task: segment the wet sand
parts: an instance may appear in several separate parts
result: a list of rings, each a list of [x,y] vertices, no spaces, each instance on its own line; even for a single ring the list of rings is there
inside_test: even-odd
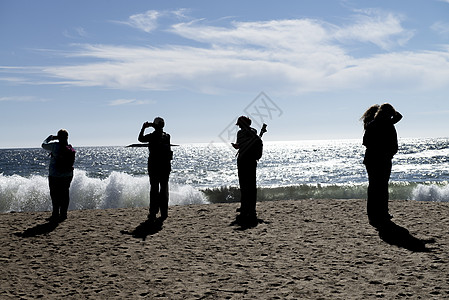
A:
[[[342,299],[449,299],[449,203],[394,201],[389,204],[397,226],[381,234],[368,224],[365,215],[365,200],[298,200],[259,203],[257,208],[261,221],[256,227],[244,228],[232,224],[238,204],[225,204],[178,206],[170,207],[168,219],[162,224],[145,225],[147,208],[70,211],[67,220],[55,227],[45,222],[51,212],[15,213],[0,214],[0,299],[63,299]]]

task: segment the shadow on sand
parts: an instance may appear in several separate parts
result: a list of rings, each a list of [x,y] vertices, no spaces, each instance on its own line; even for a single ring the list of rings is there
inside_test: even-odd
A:
[[[415,237],[405,228],[398,225],[391,221],[389,223],[377,229],[379,233],[379,237],[388,244],[397,246],[415,252],[427,252],[432,251],[426,247],[426,244],[435,243],[435,239],[420,239]]]
[[[47,222],[42,224],[39,224],[33,227],[27,229],[23,232],[14,233],[14,235],[21,237],[35,237],[35,236],[47,234],[51,232],[56,229],[56,228],[59,224],[58,222],[50,221]]]
[[[235,220],[232,222],[231,222],[229,226],[238,226],[235,230],[243,231],[249,229],[254,228],[259,224],[266,223],[268,223],[263,220],[258,218],[254,220],[248,221],[239,219],[238,215]]]
[[[157,219],[152,221],[148,219],[140,224],[132,231],[131,232],[127,231],[121,231],[122,234],[126,234],[131,235],[135,238],[138,238],[143,240],[144,241],[148,235],[152,235],[157,233],[162,230],[163,224],[164,219],[160,218]]]

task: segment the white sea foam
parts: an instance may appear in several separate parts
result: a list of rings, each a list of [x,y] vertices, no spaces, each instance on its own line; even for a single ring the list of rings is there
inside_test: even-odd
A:
[[[264,146],[264,154],[257,167],[257,183],[259,188],[263,190],[259,195],[274,200],[279,199],[279,195],[268,195],[273,187],[284,188],[280,193],[291,199],[344,198],[365,198],[368,179],[365,167],[362,163],[365,149],[361,144],[361,140],[337,140],[326,141],[266,142]],[[72,182],[70,209],[94,209],[149,206],[149,182],[147,172],[147,162],[148,150],[141,148],[109,147],[78,147],[77,151],[75,177]],[[170,205],[176,205],[233,200],[239,201],[239,191],[231,190],[231,195],[221,188],[239,187],[235,151],[228,145],[187,144],[174,148],[174,156],[170,178]],[[390,179],[390,199],[412,199],[430,201],[448,201],[449,163],[449,138],[401,140],[399,152],[393,159],[393,167]],[[13,211],[34,211],[51,210],[51,205],[47,179],[49,158],[43,149],[0,149],[0,212]],[[205,199],[205,189],[212,189]]]
[[[106,179],[92,178],[88,177],[85,171],[75,170],[73,179],[70,190],[70,204],[69,209],[98,209],[132,207],[144,207],[149,205],[149,181],[147,176],[134,176],[119,172],[112,172]],[[42,211],[51,210],[51,200],[49,192],[48,181],[47,177],[41,176],[32,176],[28,178],[16,175],[10,176],[5,176],[0,173],[0,212],[17,211]],[[170,183],[170,198],[169,205],[203,204],[208,203],[202,192],[191,186],[187,186]]]
[[[0,212],[15,211],[25,211],[48,210],[51,208],[51,202],[49,194],[48,181],[47,177],[37,176],[32,176],[29,178],[22,177],[18,175],[8,176],[4,176],[0,173]]]
[[[438,185],[434,184],[428,185],[419,184],[412,192],[412,198],[413,200],[422,201],[430,201],[445,202],[449,202],[449,185]]]

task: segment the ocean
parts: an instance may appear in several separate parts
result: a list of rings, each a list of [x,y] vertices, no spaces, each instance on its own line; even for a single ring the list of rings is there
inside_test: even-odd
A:
[[[355,140],[336,140],[280,142],[265,142],[263,158],[259,161],[257,171],[258,201],[297,199],[321,199],[328,198],[345,199],[366,199],[367,175],[362,162],[365,148],[361,144],[361,139]],[[149,182],[146,168],[148,152],[147,148],[105,147],[78,147],[74,145],[77,150],[74,177],[70,190],[71,201],[69,209],[98,209],[132,207],[147,207],[149,202]],[[173,148],[174,157],[170,179],[170,205],[206,204],[210,203],[239,201],[239,193],[235,151],[230,145],[216,144],[185,144]],[[449,138],[427,138],[423,139],[399,139],[399,152],[394,157],[390,185],[390,199],[401,199],[423,201],[449,201]],[[47,179],[49,156],[42,148],[31,149],[0,149],[0,212],[23,211],[47,211],[52,209]]]

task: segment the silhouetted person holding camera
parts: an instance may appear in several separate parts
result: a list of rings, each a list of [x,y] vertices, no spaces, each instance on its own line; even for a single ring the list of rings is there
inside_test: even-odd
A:
[[[369,181],[367,203],[367,212],[369,221],[371,225],[377,228],[381,227],[389,223],[392,217],[389,213],[388,208],[388,202],[389,198],[388,191],[388,185],[392,167],[392,159],[398,150],[398,143],[396,130],[394,125],[402,119],[402,115],[394,109],[391,104],[385,103],[380,106],[374,105],[367,110],[362,117],[364,124],[365,132],[363,138],[363,144],[366,148],[365,156],[363,163],[365,164]]]
[[[53,211],[49,221],[54,222],[60,222],[67,219],[67,213],[70,200],[69,193],[70,184],[73,178],[73,166],[75,159],[75,150],[68,143],[68,133],[64,128],[58,131],[56,136],[51,135],[45,139],[42,144],[42,148],[50,152],[51,159],[49,166],[49,182],[50,194],[52,202]]]
[[[250,127],[251,123],[251,119],[245,116],[242,116],[238,118],[236,125],[240,127],[240,129],[237,134],[237,138],[236,143],[232,143],[233,148],[238,149],[238,156],[237,160],[239,184],[240,186],[241,199],[240,214],[237,218],[238,222],[245,225],[254,225],[258,223],[256,209],[257,194],[256,177],[257,160],[251,148],[255,142],[255,139],[258,138],[256,129]]]
[[[143,125],[138,138],[138,141],[148,143],[149,154],[148,161],[148,171],[150,182],[150,203],[148,219],[152,221],[156,220],[156,217],[160,210],[162,220],[165,220],[168,216],[169,188],[168,184],[169,180],[169,175],[171,171],[171,162],[173,155],[170,143],[170,135],[164,132],[163,130],[165,123],[163,119],[157,116],[152,123],[146,121]],[[144,135],[145,128],[153,127],[154,131],[150,134]]]

